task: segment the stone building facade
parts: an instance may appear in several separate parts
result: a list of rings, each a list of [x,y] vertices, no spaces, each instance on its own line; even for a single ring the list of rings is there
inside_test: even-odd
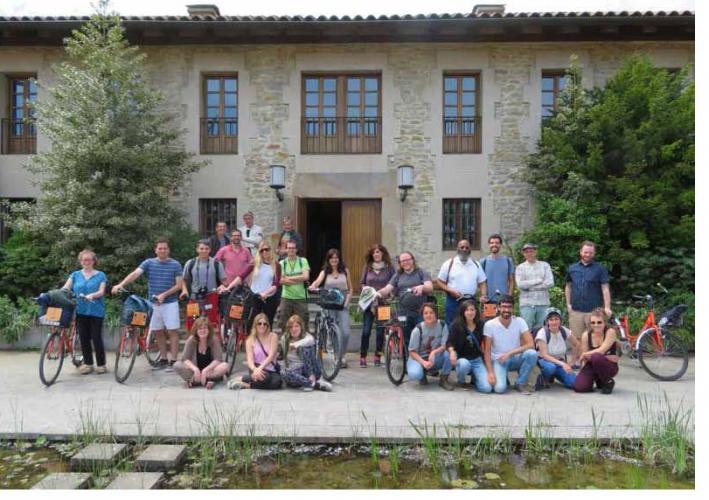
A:
[[[209,161],[176,196],[194,227],[200,227],[202,200],[235,199],[237,220],[247,210],[254,212],[256,221],[270,233],[279,232],[281,215],[295,215],[297,227],[310,234],[313,246],[321,229],[308,218],[348,200],[371,200],[381,219],[374,221],[382,241],[391,251],[412,250],[422,265],[432,271],[452,252],[443,242],[444,200],[474,200],[479,212],[472,218],[479,245],[477,255],[485,254],[487,235],[498,231],[513,243],[533,221],[533,205],[528,188],[521,179],[526,155],[533,152],[541,131],[543,73],[567,68],[572,55],[578,56],[586,85],[603,85],[629,54],[647,53],[658,67],[678,68],[694,62],[693,13],[635,16],[627,15],[551,18],[556,24],[544,25],[545,18],[476,14],[458,19],[462,35],[445,35],[452,28],[441,18],[426,18],[426,29],[400,18],[385,22],[365,19],[345,23],[351,34],[328,30],[332,21],[283,18],[258,23],[253,19],[196,16],[162,20],[143,28],[137,20],[126,19],[128,37],[147,53],[148,78],[163,91],[171,107],[179,112],[186,149]],[[311,154],[303,150],[304,75],[358,75],[363,71],[379,77],[381,151],[358,154]],[[52,85],[52,64],[60,60],[63,52],[56,39],[78,20],[41,26],[12,19],[0,19],[0,29],[11,43],[0,45],[0,118],[10,119],[11,83],[14,75],[31,75],[44,85]],[[203,154],[200,142],[203,134],[204,74],[234,74],[238,81],[238,136],[235,154]],[[473,153],[444,153],[444,77],[451,74],[476,74],[476,109],[479,150]],[[30,155],[4,152],[0,157],[0,198],[23,199],[40,196],[23,166]],[[269,185],[271,164],[286,166],[285,201],[279,202]],[[397,187],[397,168],[403,164],[414,166],[414,186],[402,202]],[[259,25],[238,39],[220,38],[219,28],[231,24],[235,27]],[[367,241],[354,242],[351,267],[358,270]],[[38,152],[48,146],[40,130],[35,139]],[[308,40],[307,27],[320,28],[317,40]],[[203,31],[193,34],[188,31],[198,24]],[[39,29],[32,32],[21,31],[28,26]],[[385,30],[375,36],[369,28]],[[350,224],[343,211],[342,225]],[[387,30],[395,34],[381,39]],[[41,85],[36,99],[43,98]],[[183,27],[188,35],[178,36]],[[619,19],[630,24],[618,26]]]

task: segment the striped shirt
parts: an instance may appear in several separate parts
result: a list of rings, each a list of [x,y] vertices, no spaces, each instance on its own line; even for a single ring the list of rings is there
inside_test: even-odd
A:
[[[171,258],[162,261],[157,258],[145,259],[138,267],[144,271],[148,281],[148,297],[160,294],[173,287],[176,283],[176,277],[182,276],[182,267],[177,261]],[[177,292],[163,300],[165,304],[177,301]]]

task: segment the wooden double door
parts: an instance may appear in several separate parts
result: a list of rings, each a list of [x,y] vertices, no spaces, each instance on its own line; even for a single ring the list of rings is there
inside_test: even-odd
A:
[[[360,272],[365,262],[365,256],[368,249],[373,243],[381,243],[381,199],[322,199],[300,198],[296,200],[296,225],[304,240],[303,255],[308,258],[312,270],[310,279],[315,279],[322,268],[327,251],[332,247],[340,250],[344,261],[352,274],[351,278],[356,291],[359,291]]]

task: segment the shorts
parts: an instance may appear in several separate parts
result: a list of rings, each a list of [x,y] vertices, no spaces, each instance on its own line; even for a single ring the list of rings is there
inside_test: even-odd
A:
[[[178,330],[180,326],[180,321],[179,306],[177,301],[160,304],[153,304],[153,308],[149,328],[150,331],[161,330]]]

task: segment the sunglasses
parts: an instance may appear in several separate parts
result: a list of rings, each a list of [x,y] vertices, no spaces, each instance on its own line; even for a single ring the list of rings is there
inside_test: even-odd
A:
[[[266,322],[260,321],[262,322],[257,322],[257,325],[260,326],[266,326],[269,324]]]
[[[605,323],[602,321],[590,321],[590,324],[593,325],[601,325]]]
[[[261,253],[266,252],[272,250],[269,248],[264,248],[258,251]]]
[[[462,250],[468,250],[471,248],[469,247],[460,247],[457,249]]]

